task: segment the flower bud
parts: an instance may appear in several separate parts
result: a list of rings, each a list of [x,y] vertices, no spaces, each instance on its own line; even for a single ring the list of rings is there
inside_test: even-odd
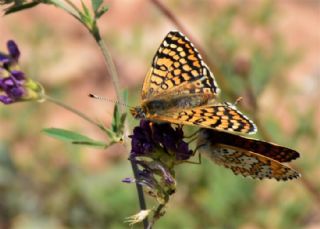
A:
[[[20,69],[18,62],[20,56],[20,52],[17,45],[14,41],[11,40],[7,42],[7,47],[9,54],[5,54],[0,51],[0,102],[6,104],[10,104],[15,102],[26,101],[39,101],[44,99],[45,92],[42,86],[37,82],[25,76],[25,75]]]

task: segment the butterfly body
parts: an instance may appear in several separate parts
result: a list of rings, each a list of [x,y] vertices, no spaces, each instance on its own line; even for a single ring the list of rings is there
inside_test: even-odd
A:
[[[132,115],[136,118],[142,118],[154,121],[163,122],[167,122],[184,125],[193,125],[201,127],[229,131],[247,133],[252,133],[256,132],[256,128],[253,122],[244,115],[233,106],[229,104],[219,104],[216,99],[219,92],[219,89],[212,73],[202,59],[200,55],[193,45],[184,35],[177,31],[169,32],[160,46],[153,59],[151,68],[148,72],[144,82],[141,95],[142,99],[141,105],[130,110]]]
[[[297,171],[282,163],[285,162],[289,162],[299,157],[299,153],[291,149],[271,143],[235,135],[230,133],[222,132],[206,129],[202,129],[199,134],[197,146],[200,154],[204,154],[217,164],[232,170],[234,174],[239,175],[248,176],[257,179],[262,179],[266,178],[280,180],[287,180],[300,177],[300,175]]]
[[[137,107],[133,109],[132,113],[135,118],[141,118],[141,116],[137,116],[134,114],[139,113],[141,114],[141,112],[137,112],[137,110],[142,110],[144,113],[143,117],[146,117],[154,115],[159,115],[171,112],[183,111],[184,109],[188,109],[201,106],[207,104],[209,101],[209,96],[207,95],[175,95],[171,96],[165,96],[161,98],[155,99],[148,101],[144,102],[141,107]]]

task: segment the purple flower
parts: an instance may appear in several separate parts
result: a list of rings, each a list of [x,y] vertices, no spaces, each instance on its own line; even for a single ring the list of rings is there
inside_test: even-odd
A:
[[[7,43],[7,49],[9,53],[10,54],[5,54],[1,52],[0,53],[0,66],[3,66],[8,67],[8,65],[16,64],[17,63],[20,56],[20,52],[17,45],[16,44],[13,40],[9,40]]]
[[[20,58],[20,51],[17,45],[16,44],[13,40],[9,40],[7,43],[7,48],[11,57],[18,62],[19,56]]]
[[[127,177],[127,178],[122,179],[122,182],[127,183],[134,183],[135,181],[135,179]]]
[[[129,159],[138,165],[138,176],[134,179],[124,179],[123,181],[128,183],[133,181],[143,186],[146,192],[160,203],[166,202],[175,191],[176,185],[174,166],[188,160],[193,155],[193,151],[189,149],[188,144],[183,140],[184,136],[183,131],[181,127],[174,128],[168,123],[154,123],[150,121],[141,119],[139,126],[135,127],[131,136],[131,150]]]
[[[152,138],[152,131],[150,127],[150,122],[145,120],[141,120],[140,125],[140,126],[134,128],[133,133],[134,134],[128,137],[132,138],[130,158],[133,158],[137,156],[142,156],[147,155],[152,152],[155,147],[155,145]]]
[[[189,159],[190,156],[192,156],[192,151],[188,149],[188,145],[183,139],[183,133],[182,128],[178,127],[174,129],[170,124],[166,123],[159,124],[155,123],[145,120],[141,120],[140,126],[134,128],[133,135],[129,136],[132,138],[131,146],[132,145],[130,156],[130,158],[141,156],[149,156],[157,149],[162,149],[164,153],[174,155],[176,160],[180,160],[181,161]]]
[[[7,43],[8,54],[0,53],[0,102],[6,104],[10,104],[18,101],[41,100],[44,94],[44,90],[40,84],[26,77],[24,73],[20,69],[18,63],[20,55],[19,49],[15,42],[10,39]]]

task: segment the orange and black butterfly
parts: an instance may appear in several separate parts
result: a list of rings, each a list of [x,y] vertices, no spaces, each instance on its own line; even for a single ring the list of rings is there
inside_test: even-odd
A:
[[[299,153],[291,149],[271,143],[253,139],[247,138],[229,133],[207,129],[201,129],[198,136],[197,149],[199,153],[204,154],[216,163],[232,170],[235,175],[241,174],[246,177],[247,176],[260,179],[266,178],[286,181],[287,180],[297,178],[301,176],[298,172],[283,163],[289,162],[299,157]]]
[[[200,55],[194,46],[184,35],[177,31],[171,31],[167,35],[160,46],[153,59],[151,67],[144,81],[141,95],[142,100],[141,106],[131,109],[132,115],[136,118],[141,118],[154,121],[167,122],[184,125],[195,125],[201,127],[233,132],[248,133],[256,133],[256,128],[255,124],[232,105],[228,103],[219,103],[216,101],[219,89],[212,73],[208,67],[203,61]]]

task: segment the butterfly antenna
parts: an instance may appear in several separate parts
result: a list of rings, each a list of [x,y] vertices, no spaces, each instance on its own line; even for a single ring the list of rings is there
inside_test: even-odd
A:
[[[118,105],[130,108],[132,108],[132,107],[124,103],[120,102],[117,100],[115,100],[104,97],[92,94],[91,92],[88,96],[95,99],[99,100],[103,100],[114,104],[118,104]]]
[[[230,107],[236,107],[238,104],[239,103],[243,100],[243,97],[239,96],[241,97],[238,97],[234,103],[227,102],[223,102],[224,105]]]
[[[233,105],[235,106],[239,103],[242,102],[243,98],[243,96],[242,98],[241,96],[237,98]]]

